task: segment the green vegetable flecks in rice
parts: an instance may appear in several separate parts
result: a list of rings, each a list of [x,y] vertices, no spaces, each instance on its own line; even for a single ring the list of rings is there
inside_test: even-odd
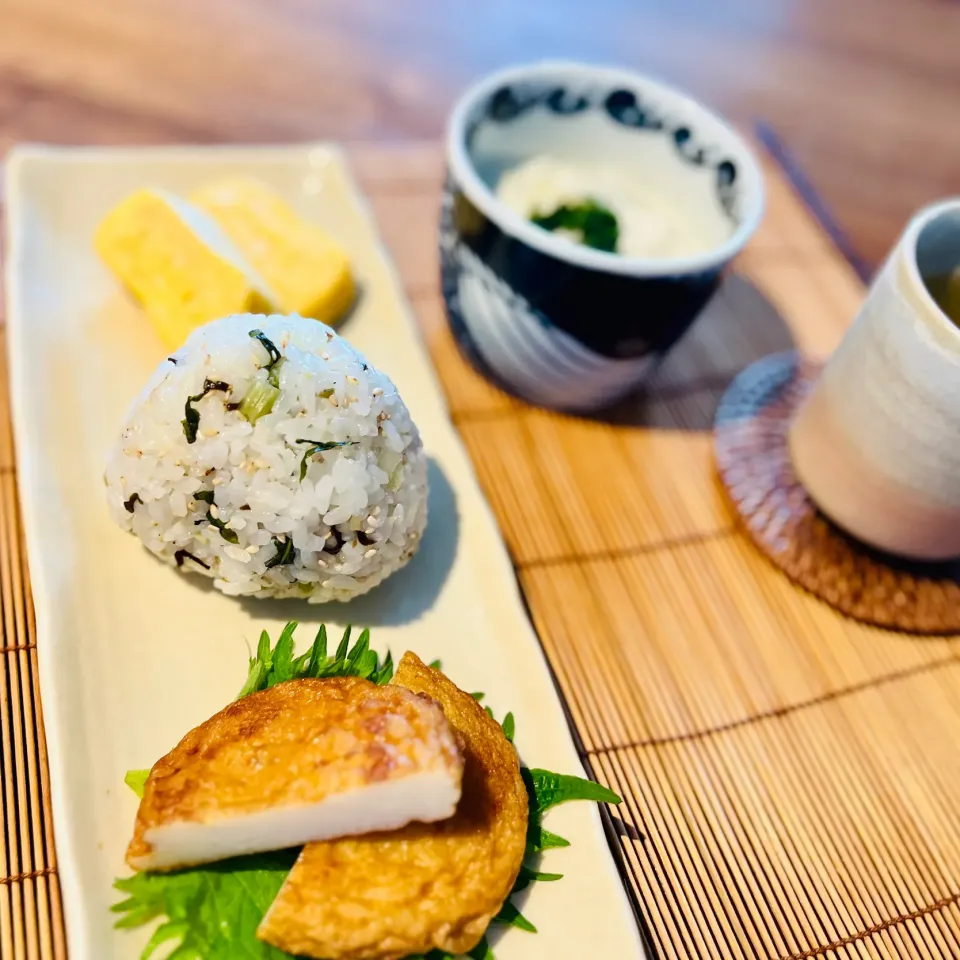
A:
[[[193,493],[193,500],[206,503],[210,506],[204,518],[213,526],[217,528],[224,540],[233,544],[238,544],[239,540],[238,534],[233,530],[229,528],[223,520],[218,517],[214,516],[212,511],[215,506],[214,497],[214,492],[209,490],[203,490]],[[197,521],[198,524],[203,521]],[[191,555],[191,559],[195,559]]]
[[[251,423],[255,423],[262,417],[270,413],[280,395],[280,389],[272,383],[256,380],[237,408],[239,413]]]
[[[404,470],[404,465],[402,461],[394,467],[388,478],[387,489],[394,492],[400,489],[403,480]]]
[[[210,524],[218,529],[223,539],[232,544],[238,544],[239,540],[238,534],[233,530],[227,527],[226,523],[220,519],[215,517],[209,512],[206,518]]]
[[[356,444],[356,441],[331,441],[321,442],[308,439],[297,439],[295,443],[306,443],[311,445],[304,453],[301,460],[299,479],[301,483],[304,480],[308,471],[309,459],[316,454],[322,452],[337,448]]]
[[[288,564],[293,562],[295,555],[295,550],[292,538],[287,537],[284,541],[274,537],[272,541],[277,553],[265,563],[267,569],[277,566]]]
[[[345,542],[344,538],[337,527],[332,527],[327,536],[327,542],[323,548],[323,552],[336,556],[342,548]]]
[[[535,214],[530,218],[533,223],[551,232],[562,230],[577,234],[584,245],[599,250],[612,253],[616,252],[619,239],[619,225],[616,217],[606,206],[591,200],[579,204],[563,205],[548,214]]]
[[[279,388],[278,372],[278,366],[282,360],[282,356],[279,350],[273,342],[264,334],[262,330],[256,329],[249,331],[250,337],[259,341],[267,351],[269,357],[269,361],[265,368],[268,372],[268,380],[269,384],[276,388]]]
[[[185,403],[185,416],[181,423],[187,442],[191,444],[196,442],[200,419],[199,411],[192,405],[202,400],[209,393],[213,391],[221,391],[228,392],[231,388],[226,382],[205,379],[202,392],[196,395],[188,397]]]
[[[297,856],[298,850],[241,857],[210,865],[167,873],[142,872],[114,884],[127,898],[112,908],[120,917],[117,927],[136,927],[163,918],[140,960],[147,960],[162,943],[177,941],[171,957],[184,960],[234,960],[240,956],[254,960],[291,960],[290,956],[256,939],[257,926],[278,893]],[[255,656],[250,659],[247,678],[237,699],[289,680],[351,676],[367,679],[378,685],[388,683],[393,678],[393,663],[389,652],[382,660],[369,645],[369,631],[364,630],[351,646],[351,630],[348,626],[334,654],[329,654],[326,627],[321,626],[310,649],[296,657],[294,637],[296,622],[288,623],[274,646],[265,630],[261,635]],[[540,851],[568,845],[567,841],[542,828],[543,813],[558,803],[579,799],[619,804],[620,797],[593,781],[537,769],[520,768],[528,794],[530,818],[525,859],[534,862]],[[561,874],[544,873],[525,863],[495,921],[532,933],[536,929],[510,899],[533,882],[561,880]],[[473,960],[495,960],[486,936],[467,954]],[[141,790],[149,770],[129,772],[125,781],[135,791]],[[512,737],[515,725],[511,713],[503,719],[504,734]],[[456,960],[451,954],[432,950],[428,960]]]
[[[205,569],[210,570],[210,565],[193,554],[186,550],[181,549],[176,551],[174,556],[177,567],[182,567],[186,559],[189,559]]]

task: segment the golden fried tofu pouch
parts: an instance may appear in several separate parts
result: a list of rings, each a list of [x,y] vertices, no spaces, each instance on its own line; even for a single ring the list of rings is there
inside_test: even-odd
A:
[[[413,653],[406,653],[398,668],[393,684],[437,701],[460,739],[465,761],[461,800],[452,819],[427,825],[411,825],[399,831],[307,845],[257,931],[259,938],[291,954],[334,960],[385,960],[426,953],[435,948],[459,954],[474,948],[513,887],[524,856],[529,802],[515,748],[477,702],[438,671],[423,664]]]
[[[313,840],[399,828],[409,823],[451,817],[460,797],[463,759],[456,737],[440,706],[428,697],[398,686],[378,686],[366,680],[347,678],[293,680],[239,699],[187,734],[174,749],[154,765],[147,780],[127,855],[128,865],[137,870],[166,870],[250,853],[288,848]]]

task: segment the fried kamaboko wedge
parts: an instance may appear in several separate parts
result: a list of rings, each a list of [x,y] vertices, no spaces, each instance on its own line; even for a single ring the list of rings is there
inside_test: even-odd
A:
[[[366,680],[347,678],[291,680],[234,702],[189,733],[149,771],[126,862],[135,870],[168,870],[252,853],[286,848],[318,840],[399,828],[414,821],[429,822],[451,817],[460,797],[464,760],[456,737],[440,706],[433,699],[401,686],[378,686]]]

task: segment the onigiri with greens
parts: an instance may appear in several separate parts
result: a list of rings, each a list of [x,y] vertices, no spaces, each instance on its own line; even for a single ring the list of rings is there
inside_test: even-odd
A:
[[[182,348],[162,362],[130,410],[105,472],[110,512],[121,527],[135,534],[150,551],[182,572],[210,577],[223,594],[267,598],[301,597],[313,602],[348,599],[366,592],[404,565],[419,547],[427,517],[427,464],[417,428],[391,380],[334,331],[318,321],[297,316],[237,315],[218,320],[195,330]]]

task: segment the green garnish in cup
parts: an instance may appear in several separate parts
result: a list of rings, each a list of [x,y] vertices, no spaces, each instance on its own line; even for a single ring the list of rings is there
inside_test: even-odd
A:
[[[612,253],[616,253],[619,237],[619,225],[616,217],[607,207],[593,200],[587,200],[577,204],[564,204],[548,214],[537,213],[529,217],[532,223],[551,232],[561,231],[573,235],[583,245],[599,250]]]

